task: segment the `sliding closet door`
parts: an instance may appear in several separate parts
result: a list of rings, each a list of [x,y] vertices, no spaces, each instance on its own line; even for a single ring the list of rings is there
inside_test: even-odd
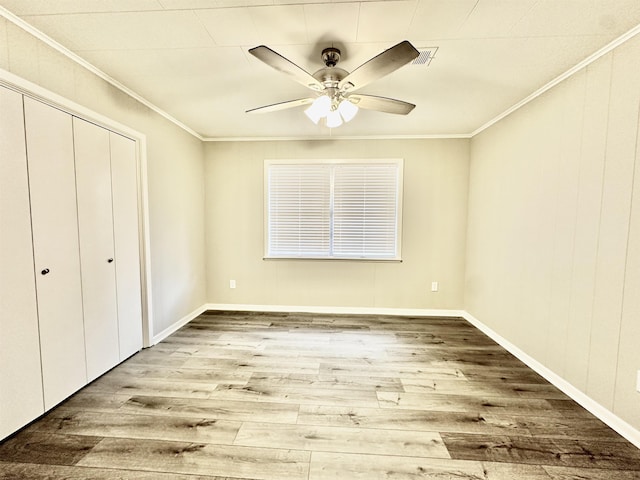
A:
[[[36,299],[26,155],[22,95],[0,86],[0,314],[0,439],[4,438],[44,412]]]
[[[86,384],[86,374],[82,298],[81,290],[72,123],[71,116],[59,110],[26,97],[24,103],[33,235],[33,242],[42,363],[45,409],[49,409]]]
[[[138,206],[138,188],[136,146],[133,140],[114,133],[110,131],[111,157],[115,252],[117,261],[115,266],[118,310],[120,353],[120,360],[124,360],[142,348],[142,326],[141,300]]]
[[[91,381],[119,363],[119,340],[116,296],[115,269],[120,260],[115,257],[114,250],[109,131],[75,117],[73,119],[74,131],[80,250],[88,380]]]

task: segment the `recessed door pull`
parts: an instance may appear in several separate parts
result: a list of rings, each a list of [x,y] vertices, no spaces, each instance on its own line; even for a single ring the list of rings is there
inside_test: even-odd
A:
[[[46,275],[51,271],[47,268],[46,268],[42,270],[41,273],[42,275]]]
[[[112,258],[110,258],[107,260],[109,264],[110,263],[111,263],[115,260]]]

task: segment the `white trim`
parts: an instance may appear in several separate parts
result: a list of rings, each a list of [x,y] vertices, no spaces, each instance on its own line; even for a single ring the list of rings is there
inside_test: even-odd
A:
[[[461,310],[437,309],[386,308],[378,307],[348,307],[326,306],[308,306],[274,305],[236,304],[217,304],[211,303],[206,305],[205,310],[267,312],[302,313],[337,314],[354,314],[377,315],[402,316],[446,317],[457,317],[464,318],[465,312]]]
[[[145,135],[127,126],[112,119],[87,108],[69,99],[44,88],[9,71],[0,68],[0,85],[4,86],[10,89],[46,104],[70,114],[76,116],[86,119],[93,123],[132,139],[145,138]]]
[[[140,224],[140,248],[143,330],[143,347],[150,346],[150,340],[153,330],[153,319],[151,289],[150,238],[148,198],[147,157],[146,135],[118,122],[87,108],[3,69],[0,68],[0,85],[77,117],[82,118],[113,132],[118,133],[136,142],[137,158],[137,165],[140,176],[138,186],[138,192],[140,203],[139,209],[141,215]]]
[[[188,314],[183,317],[159,333],[152,338],[151,346],[155,345],[165,339],[172,334],[190,322],[209,309],[208,304],[204,304]]]
[[[488,128],[524,106],[576,73],[602,57],[640,33],[640,24],[614,40],[583,60],[565,72],[517,103],[472,132],[469,137],[472,138]]]
[[[635,428],[606,408],[601,405],[571,384],[566,380],[533,358],[480,321],[467,312],[463,312],[463,318],[499,344],[504,348],[563,392],[636,446],[640,449],[640,431]]]
[[[181,122],[174,117],[121,83],[81,57],[71,51],[50,37],[23,20],[5,8],[0,5],[0,15],[17,26],[76,63],[131,97],[200,140],[204,140],[199,134],[185,124]]]
[[[139,166],[139,197],[140,201],[139,210],[141,216],[140,229],[140,245],[141,275],[143,326],[143,347],[151,346],[151,341],[153,334],[153,307],[151,261],[149,197],[148,188],[147,149],[146,137],[143,141],[137,142],[138,148],[138,154],[140,159]]]
[[[202,137],[202,141],[207,142],[247,142],[288,141],[324,141],[329,140],[333,141],[340,140],[404,140],[427,139],[468,139],[472,137],[471,133],[453,134],[446,134],[427,134],[405,135],[385,135],[333,136],[329,135],[319,136],[309,136],[289,137],[285,136],[281,137],[277,136],[273,137]]]

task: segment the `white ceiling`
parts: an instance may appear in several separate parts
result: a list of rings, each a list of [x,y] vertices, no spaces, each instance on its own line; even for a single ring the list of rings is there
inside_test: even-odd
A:
[[[387,1],[227,0],[0,0],[1,5],[206,138],[317,137],[467,135],[640,23],[640,0],[407,0]],[[255,59],[246,50],[264,43],[311,73],[322,67],[320,51],[331,44],[342,49],[341,67],[350,71],[382,51],[406,38],[418,48],[439,47],[430,66],[409,65],[363,88],[360,93],[386,96],[414,103],[418,106],[407,117],[362,110],[352,122],[332,130],[312,124],[303,113],[303,107],[260,115],[245,114],[246,109],[308,96],[309,90]]]

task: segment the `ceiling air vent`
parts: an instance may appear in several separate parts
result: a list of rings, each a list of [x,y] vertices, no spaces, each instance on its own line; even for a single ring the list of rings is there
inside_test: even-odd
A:
[[[439,47],[428,47],[426,48],[418,48],[419,56],[414,59],[411,63],[413,65],[423,65],[428,66],[435,55]]]

